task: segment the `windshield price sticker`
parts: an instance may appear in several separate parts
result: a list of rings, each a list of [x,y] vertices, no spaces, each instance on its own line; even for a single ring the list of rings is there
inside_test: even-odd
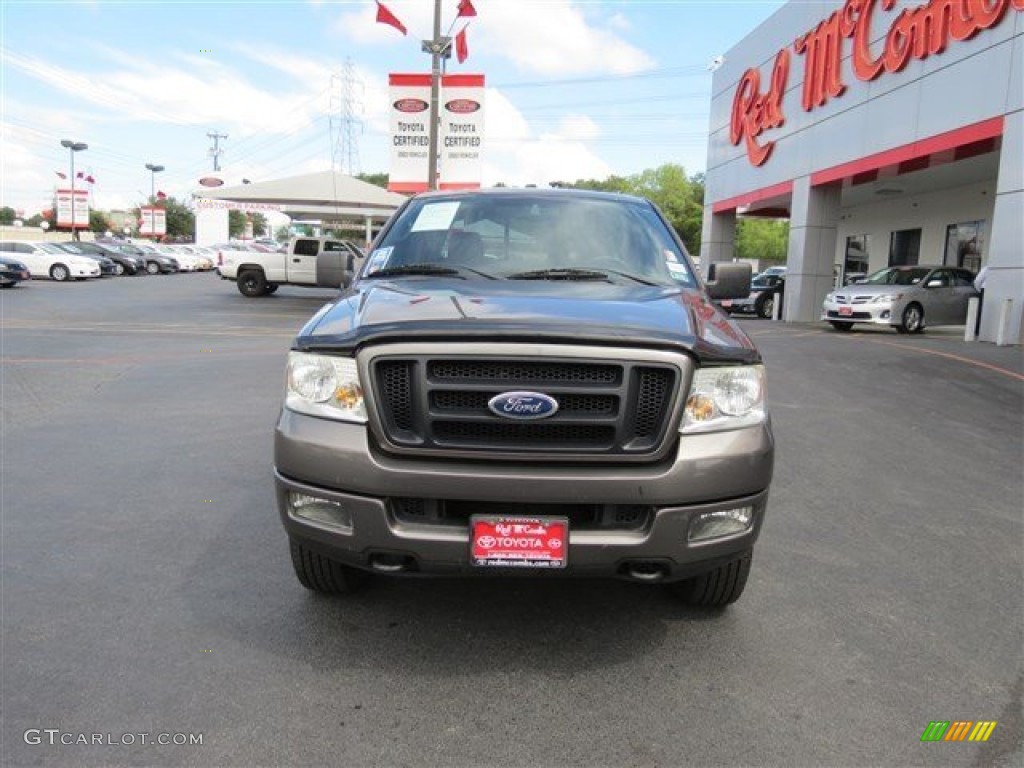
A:
[[[471,561],[474,566],[487,567],[517,567],[550,569],[567,567],[568,518],[528,518],[485,516],[473,516],[471,520]]]
[[[386,247],[375,250],[370,257],[366,270],[367,275],[372,274],[386,267],[394,248],[390,247]]]
[[[411,228],[411,232],[449,230],[460,205],[460,202],[444,202],[442,203],[430,203],[424,204]]]

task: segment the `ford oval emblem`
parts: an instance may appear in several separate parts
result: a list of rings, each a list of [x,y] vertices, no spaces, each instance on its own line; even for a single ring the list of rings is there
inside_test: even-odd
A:
[[[548,418],[557,412],[559,405],[555,399],[542,393],[523,391],[501,393],[488,401],[488,408],[495,414],[504,418],[519,420],[534,420]]]

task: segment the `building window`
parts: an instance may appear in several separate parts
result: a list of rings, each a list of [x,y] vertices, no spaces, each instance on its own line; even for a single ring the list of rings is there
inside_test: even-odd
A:
[[[919,255],[921,236],[921,228],[897,231],[891,233],[889,260],[889,266],[898,266],[917,265],[919,261]]]
[[[869,270],[870,235],[847,236],[843,268],[842,285],[848,284],[851,280],[866,276]]]
[[[948,225],[947,229],[944,265],[958,267],[967,269],[974,273],[979,271],[982,262],[984,219]]]

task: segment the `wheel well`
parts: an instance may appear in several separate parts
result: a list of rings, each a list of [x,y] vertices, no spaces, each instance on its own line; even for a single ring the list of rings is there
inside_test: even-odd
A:
[[[240,276],[243,272],[248,271],[252,271],[265,272],[262,266],[258,264],[247,263],[238,266],[236,273]]]

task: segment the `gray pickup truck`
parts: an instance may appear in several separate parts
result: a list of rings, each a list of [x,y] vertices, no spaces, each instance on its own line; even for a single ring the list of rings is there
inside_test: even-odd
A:
[[[289,352],[284,401],[275,433],[275,488],[297,578],[308,589],[331,593],[351,591],[369,574],[589,576],[668,584],[685,602],[721,607],[738,599],[748,579],[752,550],[764,518],[775,455],[761,358],[747,335],[710,300],[747,296],[751,272],[746,264],[718,264],[704,283],[678,237],[655,206],[641,198],[570,190],[496,190],[418,195],[396,212],[341,295],[307,322]]]

